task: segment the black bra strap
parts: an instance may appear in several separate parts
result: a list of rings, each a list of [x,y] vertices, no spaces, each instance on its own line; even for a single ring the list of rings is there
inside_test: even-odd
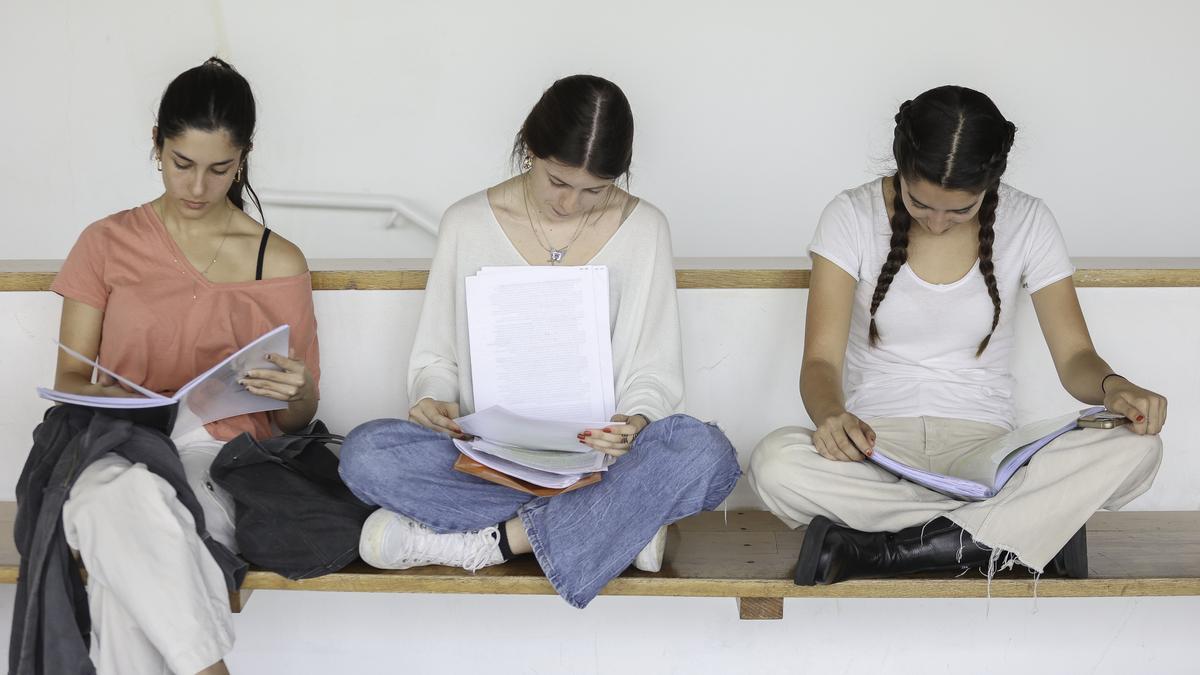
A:
[[[269,237],[271,233],[270,229],[264,227],[264,231],[261,240],[257,258],[256,273],[255,280],[262,280],[263,268],[266,248]]]

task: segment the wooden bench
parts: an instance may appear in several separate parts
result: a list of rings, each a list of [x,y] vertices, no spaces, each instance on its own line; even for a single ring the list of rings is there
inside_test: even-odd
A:
[[[603,595],[736,598],[741,619],[782,619],[784,598],[962,598],[1035,596],[1035,581],[1027,571],[1002,572],[989,584],[980,574],[915,576],[902,578],[852,581],[827,586],[799,587],[791,581],[804,530],[791,531],[770,513],[751,510],[701,513],[677,523],[661,573],[651,574],[631,569],[609,583]],[[1088,524],[1090,578],[1069,580],[1046,575],[1036,582],[1037,597],[1173,596],[1200,596],[1200,512],[1100,512]],[[523,556],[507,564],[486,568],[473,574],[459,569],[434,566],[402,571],[378,570],[357,562],[338,573],[295,582],[268,571],[253,569],[247,574],[242,593],[230,595],[233,609],[240,612],[253,590],[289,590],[386,593],[555,594],[551,586],[531,556]],[[0,583],[16,583],[19,560],[11,539],[15,503],[0,503]]]

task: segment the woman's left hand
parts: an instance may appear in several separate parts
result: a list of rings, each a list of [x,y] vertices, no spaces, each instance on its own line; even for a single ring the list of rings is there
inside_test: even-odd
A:
[[[646,417],[640,414],[631,416],[616,414],[610,419],[614,423],[602,429],[591,429],[581,432],[578,436],[580,442],[589,446],[596,450],[614,457],[620,457],[629,451],[637,436],[649,423]]]
[[[1116,377],[1106,389],[1104,404],[1108,410],[1124,415],[1131,420],[1131,430],[1140,435],[1151,435],[1158,434],[1164,425],[1167,413],[1167,402],[1166,398],[1154,392],[1137,386],[1122,377]]]
[[[256,369],[248,371],[239,382],[251,393],[290,403],[306,400],[312,396],[313,381],[303,361],[273,353],[267,355],[266,359],[283,370]]]

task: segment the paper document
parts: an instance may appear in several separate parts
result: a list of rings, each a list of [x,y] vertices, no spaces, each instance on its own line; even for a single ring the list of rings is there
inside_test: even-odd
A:
[[[608,268],[601,266],[565,267],[519,266],[515,267],[485,267],[465,281],[473,393],[476,412],[455,420],[473,440],[455,442],[464,455],[490,468],[535,485],[561,489],[575,483],[588,473],[606,470],[612,458],[579,442],[577,435],[586,430],[606,427],[616,408],[611,342]]]
[[[577,473],[567,474],[560,474],[531,468],[475,449],[474,443],[455,439],[455,446],[466,456],[490,468],[516,478],[539,486],[560,489],[571,486],[581,479],[581,475]]]
[[[546,420],[518,415],[500,406],[493,406],[455,420],[466,433],[502,445],[523,448],[576,453],[587,452],[590,448],[578,442],[577,435],[587,429],[599,429],[609,425],[609,421],[564,421]]]
[[[572,420],[610,419],[615,411],[615,398],[609,318],[608,272],[606,267],[487,267],[465,281],[475,409],[481,410],[498,405],[524,416],[545,419]]]
[[[603,428],[608,422],[574,422],[543,420],[517,415],[500,406],[492,407],[455,420],[465,432],[476,437],[469,441],[455,440],[456,446],[469,457],[493,469],[543,487],[560,488],[571,485],[587,473],[606,470],[612,458],[578,441],[577,435],[587,429]]]

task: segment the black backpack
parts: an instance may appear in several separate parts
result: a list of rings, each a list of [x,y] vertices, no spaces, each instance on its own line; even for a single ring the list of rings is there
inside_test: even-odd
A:
[[[366,504],[355,497],[339,477],[337,456],[328,448],[327,443],[342,443],[343,437],[331,434],[319,419],[300,432],[258,441],[245,432],[224,446],[209,469],[212,479],[231,494],[236,504],[236,540],[241,556],[254,565],[293,579],[305,579],[335,572],[357,559],[359,538],[363,522],[377,507]]]

